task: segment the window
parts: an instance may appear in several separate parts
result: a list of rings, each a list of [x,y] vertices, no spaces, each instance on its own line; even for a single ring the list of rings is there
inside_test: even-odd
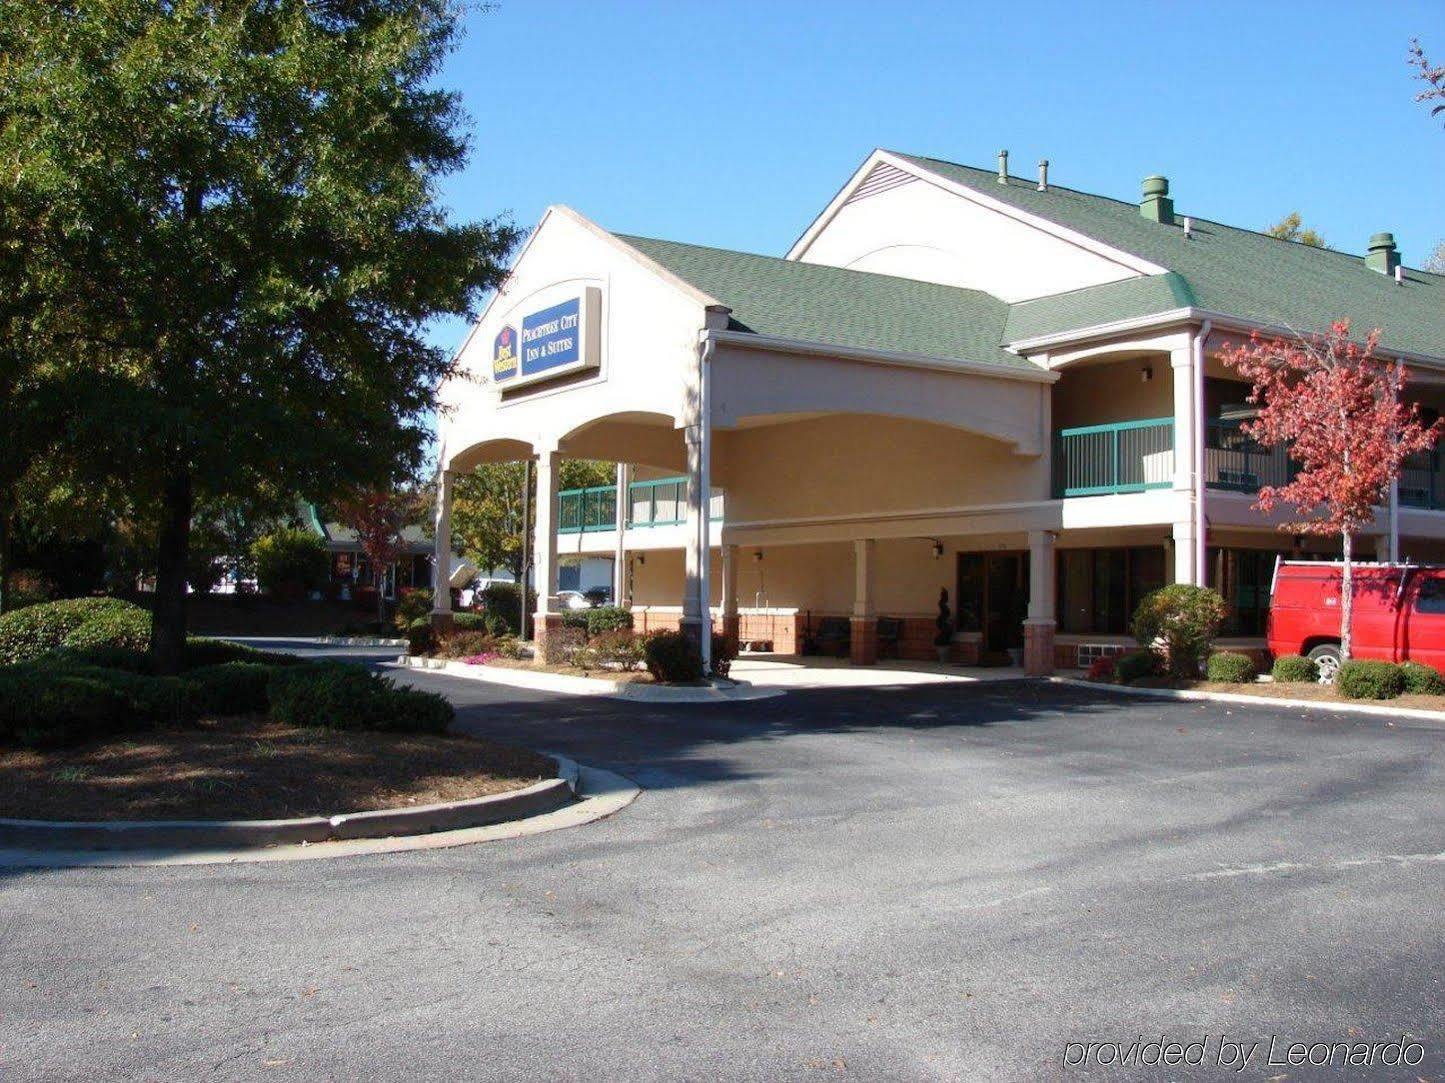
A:
[[[1423,614],[1432,614],[1436,615],[1445,614],[1445,580],[1431,577],[1421,580],[1416,603],[1416,611]]]
[[[1135,608],[1146,594],[1165,584],[1165,555],[1162,547],[1132,547],[1124,548],[1062,550],[1058,553],[1056,615],[1059,631],[1074,634],[1127,634]]]
[[[1290,557],[1284,552],[1269,550],[1214,548],[1208,554],[1209,585],[1218,591],[1226,601],[1228,612],[1220,633],[1227,636],[1257,637],[1264,634],[1267,619],[1273,575],[1277,559]]]

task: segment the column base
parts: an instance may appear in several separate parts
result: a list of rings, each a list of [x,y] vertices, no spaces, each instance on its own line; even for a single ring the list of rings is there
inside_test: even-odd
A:
[[[431,625],[433,629],[439,632],[443,632],[451,630],[454,625],[453,615],[451,611],[433,611],[430,615]]]
[[[722,616],[720,632],[727,642],[732,652],[736,654],[740,648],[740,639],[741,623],[740,616],[736,614]]]
[[[711,634],[711,618],[703,618],[684,616],[679,621],[679,631],[691,641],[700,651],[704,634]]]
[[[849,652],[850,662],[855,665],[872,665],[878,662],[878,622],[876,617],[853,617],[850,621],[850,635]]]
[[[1053,620],[1024,621],[1024,665],[1026,676],[1042,676],[1051,675],[1054,671],[1054,653],[1056,624]]]
[[[562,615],[557,613],[538,613],[533,616],[535,653],[534,662],[539,665],[558,664],[563,661],[563,653],[564,643]]]

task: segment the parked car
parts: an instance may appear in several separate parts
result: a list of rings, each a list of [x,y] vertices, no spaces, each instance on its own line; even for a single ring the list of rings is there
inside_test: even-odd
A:
[[[573,590],[563,590],[558,592],[557,597],[559,606],[563,609],[570,610],[585,610],[594,606],[582,592]]]
[[[1438,668],[1445,667],[1445,566],[1360,563],[1353,566],[1351,657],[1392,661],[1412,660]],[[1275,655],[1302,654],[1318,662],[1321,682],[1332,683],[1340,665],[1340,614],[1342,567],[1340,562],[1282,561],[1276,566],[1266,633],[1269,650]]]

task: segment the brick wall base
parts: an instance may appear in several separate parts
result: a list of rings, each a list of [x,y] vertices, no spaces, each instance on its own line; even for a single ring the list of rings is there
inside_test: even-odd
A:
[[[559,664],[562,660],[564,642],[562,616],[554,613],[542,614],[534,615],[535,662],[539,664]]]
[[[1055,665],[1055,622],[1046,620],[1044,621],[1025,621],[1024,626],[1025,645],[1024,650],[1024,663],[1025,673],[1030,676],[1041,676],[1053,674]]]
[[[854,665],[872,665],[877,663],[879,654],[878,629],[877,617],[852,617],[850,623],[849,659]]]

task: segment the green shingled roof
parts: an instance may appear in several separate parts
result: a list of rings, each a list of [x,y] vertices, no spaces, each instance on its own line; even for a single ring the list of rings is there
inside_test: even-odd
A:
[[[1013,306],[1005,341],[1146,314],[1155,302],[1159,312],[1191,303],[1205,310],[1299,331],[1324,331],[1335,318],[1349,317],[1357,333],[1380,327],[1384,346],[1407,352],[1445,357],[1445,277],[1407,268],[1404,285],[1366,267],[1361,256],[1290,242],[1194,216],[1190,238],[1179,225],[1163,225],[1143,218],[1134,204],[1053,185],[1041,193],[1033,183],[1016,177],[1000,185],[994,172],[928,158],[898,154],[912,164],[1167,269],[1181,281],[1162,283],[1133,280]],[[1176,207],[1176,220],[1181,222],[1188,206]]]
[[[968,361],[1036,371],[1034,364],[1002,348],[1009,305],[983,292],[890,276],[661,240],[619,235],[619,239],[732,310],[731,328],[759,334],[853,348],[917,354],[949,360]]]

